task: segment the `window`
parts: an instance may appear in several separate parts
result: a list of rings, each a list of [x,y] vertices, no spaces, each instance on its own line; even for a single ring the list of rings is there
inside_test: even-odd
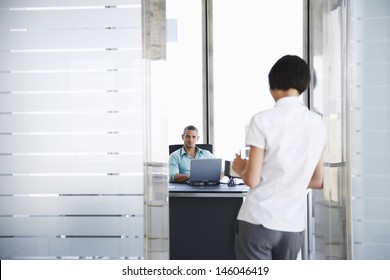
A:
[[[294,54],[302,57],[303,51],[303,0],[285,0],[269,1],[247,0],[240,1],[230,0],[213,0],[213,44],[214,66],[214,150],[216,155],[226,160],[232,160],[239,149],[244,149],[245,141],[245,128],[248,124],[252,115],[261,110],[270,108],[275,104],[269,92],[268,83],[268,72],[277,59],[286,54]]]
[[[166,103],[168,118],[168,144],[182,143],[181,136],[184,127],[191,124],[197,127],[199,131],[200,139],[204,136],[203,129],[203,72],[202,31],[202,0],[166,0],[167,12],[167,45],[165,85],[166,83],[167,96]]]

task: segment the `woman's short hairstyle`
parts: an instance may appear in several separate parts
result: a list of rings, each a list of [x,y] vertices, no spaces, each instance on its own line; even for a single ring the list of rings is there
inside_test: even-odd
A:
[[[293,55],[286,55],[279,59],[273,66],[270,71],[268,76],[270,89],[272,90],[276,89],[283,90],[294,89],[298,90],[300,94],[307,89],[310,83],[310,70],[307,64],[304,60],[297,56]]]

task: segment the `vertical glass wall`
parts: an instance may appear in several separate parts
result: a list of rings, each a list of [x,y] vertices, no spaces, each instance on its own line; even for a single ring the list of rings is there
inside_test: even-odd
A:
[[[350,101],[349,105],[350,115],[350,161],[350,175],[352,195],[351,199],[353,255],[353,259],[390,259],[390,94],[390,2],[385,0],[356,0],[350,2],[350,16],[349,20],[350,30],[349,62],[350,74]]]
[[[145,66],[150,59],[142,56],[142,7],[145,2],[140,0],[50,1],[39,0],[31,1],[0,1],[0,255],[0,259],[103,258],[139,259],[154,256],[148,252],[158,248],[149,241],[156,239],[167,240],[161,228],[153,230],[148,222],[151,210],[147,207],[157,201],[159,206],[166,204],[166,180],[160,180],[158,184],[165,184],[165,192],[155,199],[158,193],[149,191],[156,177],[166,178],[166,166],[154,162],[163,162],[155,152],[160,142],[150,140],[158,137],[150,116],[159,112],[150,94],[149,80],[145,79]]]
[[[259,111],[273,107],[274,103],[269,91],[268,80],[268,72],[277,59],[287,54],[292,54],[303,57],[303,0],[285,0],[269,1],[247,0],[242,1],[230,0],[213,0],[213,64],[214,70],[213,75],[214,97],[214,149],[216,154],[226,160],[232,160],[237,152],[245,147],[246,128],[253,114]]]
[[[345,84],[346,80],[345,72],[346,24],[346,8],[345,1],[325,1],[309,1],[309,28],[310,42],[309,59],[312,70],[313,78],[310,91],[310,108],[322,114],[327,126],[327,143],[324,155],[324,190],[312,190],[312,212],[309,218],[309,257],[313,259],[347,259],[347,225],[348,189],[346,181],[346,132],[345,128],[346,116],[345,108],[346,96]]]
[[[318,259],[390,259],[390,187],[389,110],[390,44],[390,2],[382,0],[356,0],[352,1],[309,1],[310,13],[310,59],[313,70],[317,78],[312,86],[310,97],[312,108],[324,114],[328,129],[328,142],[325,153],[325,190],[313,192],[312,239],[311,247],[312,257]]]
[[[144,138],[146,146],[145,161],[146,159],[145,170],[146,176],[145,183],[145,258],[150,259],[169,259],[169,218],[168,195],[168,170],[166,158],[168,153],[167,132],[167,113],[165,104],[167,95],[165,79],[166,67],[166,53],[167,49],[166,42],[167,31],[166,12],[166,0],[148,0],[142,1],[143,7],[143,33],[144,37],[143,56],[145,63],[145,90],[146,110],[144,115],[144,119],[146,123],[146,133]]]

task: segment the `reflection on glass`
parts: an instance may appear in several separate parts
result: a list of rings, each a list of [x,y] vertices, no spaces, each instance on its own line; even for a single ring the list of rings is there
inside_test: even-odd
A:
[[[315,77],[312,83],[310,96],[311,108],[322,114],[327,126],[328,139],[326,148],[324,152],[324,189],[312,191],[313,197],[313,217],[309,217],[314,225],[310,230],[309,237],[311,246],[309,250],[309,258],[318,259],[343,259],[347,258],[346,223],[346,199],[345,176],[346,169],[344,140],[345,136],[345,113],[344,109],[345,95],[343,88],[344,75],[343,66],[345,57],[342,51],[344,20],[344,11],[339,3],[332,4],[327,1],[315,1],[310,7],[310,59]]]

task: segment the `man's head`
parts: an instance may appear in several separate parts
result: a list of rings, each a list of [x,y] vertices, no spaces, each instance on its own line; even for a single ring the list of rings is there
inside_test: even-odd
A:
[[[293,55],[286,55],[279,59],[273,66],[270,71],[268,76],[270,89],[273,90],[283,90],[296,89],[300,94],[307,89],[310,83],[310,71],[308,66],[304,60],[297,56]]]
[[[198,134],[198,130],[195,126],[191,125],[185,127],[183,131],[182,138],[184,142],[184,146],[190,148],[195,148],[197,142],[199,138]]]

